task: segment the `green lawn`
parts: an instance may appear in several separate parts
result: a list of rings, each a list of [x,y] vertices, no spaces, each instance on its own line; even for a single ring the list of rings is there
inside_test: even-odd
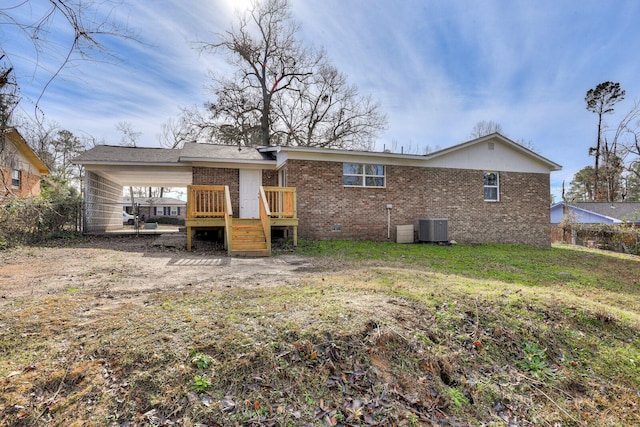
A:
[[[5,303],[0,318],[0,425],[96,425],[331,426],[509,425],[616,426],[640,425],[640,263],[639,258],[566,246],[543,248],[508,245],[404,245],[368,242],[302,242],[294,255],[301,256],[300,273],[264,284],[252,277],[245,286],[216,286],[215,267],[193,287],[191,281],[149,293],[136,302],[126,294],[111,296],[121,304],[102,309],[101,287],[109,282],[87,285],[70,280],[67,292]],[[104,280],[122,280],[115,268]]]

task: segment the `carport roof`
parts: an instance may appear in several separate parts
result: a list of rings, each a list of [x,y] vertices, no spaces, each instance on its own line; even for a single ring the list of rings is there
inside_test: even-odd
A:
[[[74,163],[83,164],[137,164],[178,163],[181,150],[177,149],[137,147],[129,147],[106,145],[98,145],[84,152],[74,159]]]
[[[268,152],[263,153],[252,147],[243,147],[239,149],[237,145],[221,145],[198,143],[186,143],[183,148],[178,149],[100,145],[91,148],[74,159],[74,163],[84,165],[87,170],[102,176],[121,185],[181,187],[191,184],[192,180],[192,166],[199,165],[214,165],[220,167],[237,167],[241,164],[243,168],[275,168],[276,163],[273,154]]]
[[[134,147],[129,147],[105,145],[97,145],[74,159],[74,163],[84,165],[86,170],[99,175],[124,186],[151,186],[174,187],[185,187],[191,183],[192,177],[190,165],[180,164],[179,159],[181,150],[177,149]]]

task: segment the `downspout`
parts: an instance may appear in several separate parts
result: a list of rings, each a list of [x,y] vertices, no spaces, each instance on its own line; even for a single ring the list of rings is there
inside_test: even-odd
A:
[[[390,239],[391,229],[391,214],[392,204],[388,204],[386,205],[387,213],[387,239]]]

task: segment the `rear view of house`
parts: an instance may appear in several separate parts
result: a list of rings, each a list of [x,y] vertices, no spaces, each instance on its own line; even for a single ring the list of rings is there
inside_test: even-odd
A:
[[[188,143],[181,149],[167,150],[101,146],[84,153],[77,162],[85,165],[87,173],[87,204],[95,204],[96,196],[105,198],[106,192],[96,192],[92,187],[108,188],[111,195],[104,200],[122,203],[122,185],[150,185],[154,181],[171,181],[171,186],[188,186],[187,221],[189,244],[196,229],[218,228],[224,231],[227,248],[242,247],[241,236],[250,240],[255,228],[262,228],[266,247],[270,247],[270,229],[275,228],[291,228],[293,238],[395,240],[397,226],[413,224],[417,240],[421,219],[445,219],[447,239],[470,243],[494,242],[550,245],[550,172],[561,169],[559,165],[498,134],[493,134],[426,155],[300,147],[243,147]],[[93,227],[104,228],[106,221],[87,221]]]

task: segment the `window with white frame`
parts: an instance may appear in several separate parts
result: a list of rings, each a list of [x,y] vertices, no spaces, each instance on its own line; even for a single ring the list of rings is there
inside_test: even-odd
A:
[[[484,172],[484,201],[499,201],[499,176],[498,172]]]
[[[377,164],[369,164],[343,163],[343,185],[353,187],[385,187],[386,183],[385,166]]]
[[[20,189],[21,185],[21,171],[13,168],[12,173],[12,187],[18,189]]]

